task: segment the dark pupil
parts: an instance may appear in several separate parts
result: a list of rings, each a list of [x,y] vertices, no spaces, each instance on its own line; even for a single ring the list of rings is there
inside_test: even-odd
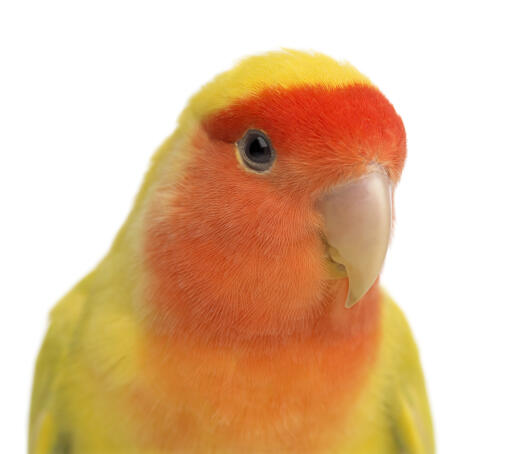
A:
[[[268,162],[271,158],[271,152],[270,148],[268,144],[264,138],[259,136],[254,138],[250,143],[248,152],[249,158],[255,162],[262,163]]]

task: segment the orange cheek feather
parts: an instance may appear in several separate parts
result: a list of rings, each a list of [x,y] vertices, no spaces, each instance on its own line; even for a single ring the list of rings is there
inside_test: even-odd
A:
[[[148,300],[187,332],[213,335],[231,333],[237,338],[258,335],[280,335],[307,325],[315,315],[324,290],[318,283],[324,281],[323,248],[319,235],[319,221],[307,198],[277,190],[273,185],[241,169],[235,158],[232,145],[209,143],[204,133],[199,131],[194,140],[194,158],[174,196],[169,197],[165,187],[154,197],[148,215],[145,249],[146,262],[149,273]]]

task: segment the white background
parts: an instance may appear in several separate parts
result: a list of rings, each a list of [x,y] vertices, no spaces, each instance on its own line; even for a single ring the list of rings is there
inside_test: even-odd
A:
[[[397,224],[382,280],[407,314],[418,342],[427,379],[440,453],[511,453],[510,422],[511,395],[510,347],[510,206],[511,122],[510,15],[503,2],[416,3],[291,1],[215,2],[81,2],[2,2],[0,8],[0,278],[1,306],[0,329],[0,452],[24,453],[32,369],[52,304],[100,260],[128,212],[153,150],[172,132],[177,117],[189,96],[211,77],[245,55],[285,47],[317,50],[352,62],[381,88],[403,117],[408,134],[409,156],[397,195]]]

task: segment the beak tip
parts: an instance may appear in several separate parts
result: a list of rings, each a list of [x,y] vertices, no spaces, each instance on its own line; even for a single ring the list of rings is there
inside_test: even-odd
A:
[[[353,296],[353,295],[349,290],[348,293],[345,304],[345,308],[349,309],[355,305],[360,299]]]

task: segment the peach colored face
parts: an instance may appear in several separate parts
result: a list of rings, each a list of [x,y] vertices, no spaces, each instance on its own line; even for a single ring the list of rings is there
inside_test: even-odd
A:
[[[284,90],[268,89],[251,98],[243,99],[203,119],[187,145],[192,156],[179,183],[170,196],[163,183],[151,201],[145,219],[144,253],[148,270],[147,299],[170,320],[185,329],[200,330],[214,335],[263,336],[305,331],[315,325],[335,305],[344,305],[351,280],[364,279],[363,267],[355,271],[358,254],[350,258],[342,241],[348,241],[342,231],[338,232],[339,242],[334,244],[325,236],[329,222],[320,208],[324,196],[350,182],[365,181],[363,177],[378,169],[392,186],[399,179],[406,153],[405,133],[401,120],[391,105],[376,88],[365,85],[355,85],[339,89],[307,86]],[[344,228],[351,215],[363,218],[359,210],[370,191],[363,183],[353,187],[363,196],[360,200],[342,205],[344,211],[328,209]],[[332,279],[332,261],[339,267],[338,279]],[[364,223],[370,223],[375,206],[372,200],[370,212]],[[347,249],[358,240],[351,235]]]

